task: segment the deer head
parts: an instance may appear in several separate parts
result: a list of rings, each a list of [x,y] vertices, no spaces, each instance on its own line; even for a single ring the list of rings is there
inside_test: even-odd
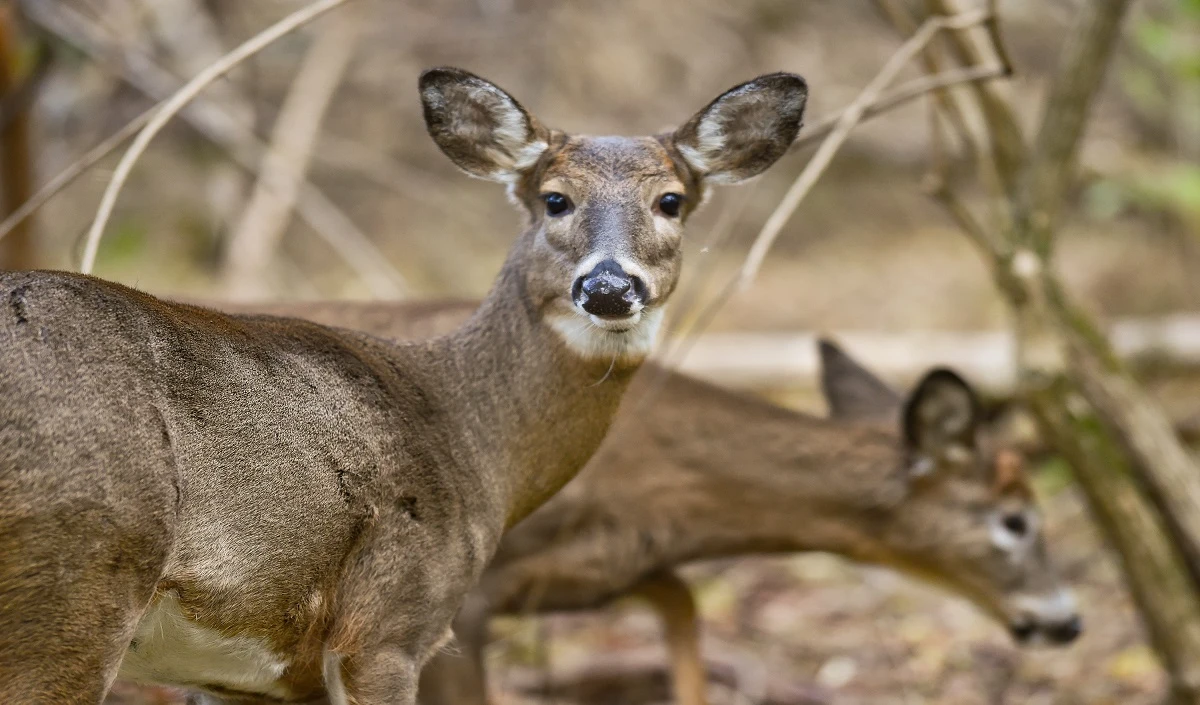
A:
[[[1058,644],[1071,642],[1081,633],[1082,625],[1072,594],[1062,584],[1048,558],[1043,535],[1043,521],[1026,476],[1021,455],[1002,446],[988,430],[978,396],[960,376],[944,368],[927,373],[905,400],[827,341],[822,341],[823,384],[833,416],[846,421],[900,424],[902,455],[899,471],[905,487],[902,497],[885,508],[872,525],[871,550],[883,562],[959,592],[1005,624],[1020,643],[1043,641]]]
[[[443,152],[469,175],[508,184],[510,198],[527,213],[529,224],[518,272],[530,306],[580,357],[638,363],[649,352],[662,316],[662,304],[677,284],[684,221],[702,201],[708,183],[737,183],[761,173],[785,153],[800,128],[807,92],[803,78],[782,72],[763,76],[726,91],[674,132],[651,137],[604,137],[574,136],[547,128],[499,86],[460,69],[440,68],[425,72],[419,81],[428,131]]]

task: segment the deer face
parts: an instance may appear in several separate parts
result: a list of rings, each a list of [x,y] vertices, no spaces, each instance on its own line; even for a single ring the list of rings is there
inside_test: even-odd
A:
[[[1061,583],[1047,556],[1042,519],[1024,473],[1022,457],[1013,451],[991,447],[982,424],[980,405],[970,386],[949,370],[935,370],[925,377],[905,405],[903,425],[906,455],[904,466],[910,482],[910,495],[889,526],[890,547],[902,565],[960,592],[1005,623],[1018,641],[1063,644],[1075,640],[1083,627],[1072,595]]]
[[[529,301],[570,350],[586,359],[640,362],[651,349],[666,303],[678,280],[684,222],[702,200],[708,183],[736,183],[761,173],[784,154],[799,130],[807,91],[802,78],[789,74],[766,75],[725,92],[673,133],[650,137],[605,137],[573,136],[545,128],[514,99],[492,83],[459,69],[433,69],[422,74],[420,86],[429,133],[445,154],[468,174],[508,184],[511,198],[526,211],[530,224],[520,266]]]
[[[1042,519],[1018,453],[998,446],[984,426],[980,404],[972,388],[956,374],[943,368],[929,372],[905,401],[829,343],[822,344],[824,387],[836,418],[901,424],[901,480],[906,486],[900,498],[879,511],[868,541],[875,558],[961,594],[1006,625],[1018,642],[1064,644],[1078,637],[1083,627],[1071,592],[1064,586],[1047,556]]]

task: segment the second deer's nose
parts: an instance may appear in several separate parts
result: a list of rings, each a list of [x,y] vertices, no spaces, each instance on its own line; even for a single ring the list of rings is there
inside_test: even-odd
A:
[[[578,278],[573,286],[572,299],[587,313],[598,316],[620,316],[630,314],[636,304],[644,304],[645,294],[645,286],[638,278],[630,275],[613,259],[606,259],[598,264],[588,273]]]

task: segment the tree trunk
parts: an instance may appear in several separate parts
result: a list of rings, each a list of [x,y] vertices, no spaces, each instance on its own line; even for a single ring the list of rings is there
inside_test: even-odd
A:
[[[21,95],[21,78],[17,75],[20,51],[16,22],[17,9],[13,0],[0,4],[0,98],[5,106],[5,122],[0,129],[0,176],[2,180],[1,200],[4,215],[10,214],[23,204],[32,194],[32,162],[30,152],[30,111],[33,97]],[[33,222],[27,219],[15,227],[7,237],[0,241],[0,270],[22,270],[35,268],[36,262]]]

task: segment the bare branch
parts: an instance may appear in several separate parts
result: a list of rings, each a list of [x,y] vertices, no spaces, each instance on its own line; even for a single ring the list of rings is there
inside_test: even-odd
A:
[[[987,65],[945,71],[909,81],[882,95],[863,111],[860,122],[864,122],[883,113],[899,107],[926,94],[959,85],[1008,76],[1006,68],[999,65]],[[832,133],[847,109],[824,117],[805,127],[803,132],[788,149],[794,151],[818,141]]]
[[[150,142],[173,117],[210,83],[280,38],[331,10],[344,4],[350,0],[319,0],[293,13],[251,38],[194,78],[172,96],[155,114],[137,136],[117,167],[101,201],[97,214],[88,233],[81,265],[81,272],[90,273],[93,267],[101,236],[121,191],[133,167]]]
[[[1005,197],[1013,197],[1020,171],[1026,161],[1028,149],[1018,121],[1012,108],[1004,97],[994,86],[975,84],[971,87],[978,103],[984,119],[988,126],[991,140],[991,163]],[[951,49],[960,64],[966,66],[977,65],[986,61],[979,48],[965,32],[948,32],[948,37]],[[995,0],[987,0],[986,6],[990,18],[983,23],[997,58],[1011,73],[1011,65],[1004,47],[994,12]],[[952,16],[961,10],[956,0],[925,0],[932,16]]]
[[[862,119],[867,109],[894,78],[931,39],[944,29],[959,29],[980,24],[987,18],[987,12],[975,11],[951,17],[941,17],[928,19],[915,34],[901,46],[874,78],[840,116],[831,133],[805,167],[779,205],[769,218],[753,243],[740,274],[739,288],[744,289],[753,281],[767,253],[785,224],[822,174],[853,129]]]
[[[354,52],[358,18],[347,14],[335,18],[318,36],[309,50],[298,71],[276,121],[272,141],[261,163],[259,179],[250,200],[230,237],[225,259],[225,280],[232,297],[243,298],[265,293],[262,276],[290,220],[291,212],[304,179],[312,151],[319,134],[320,123]]]
[[[918,29],[919,24],[907,7],[898,0],[874,0],[877,7],[889,20],[902,37],[908,37]],[[970,134],[966,118],[960,106],[946,90],[938,90],[935,95],[935,103],[937,108],[954,127],[956,133],[960,135]],[[945,69],[935,50],[935,46],[931,45],[924,48],[919,57],[926,74],[939,74]],[[975,159],[980,151],[974,141],[967,139],[963,143],[969,153],[970,158]]]
[[[1130,0],[1094,0],[1081,8],[1079,22],[1063,49],[1061,62],[1050,87],[1048,100],[1016,203],[1014,218],[1017,233],[1021,233],[1026,244],[1042,255],[1048,254],[1051,247],[1051,231],[1074,173],[1077,152],[1091,105],[1102,82]]]
[[[20,223],[30,216],[72,183],[81,175],[135,134],[147,123],[161,105],[159,104],[148,109],[86,152],[60,172],[0,223],[0,239],[4,238]]]

